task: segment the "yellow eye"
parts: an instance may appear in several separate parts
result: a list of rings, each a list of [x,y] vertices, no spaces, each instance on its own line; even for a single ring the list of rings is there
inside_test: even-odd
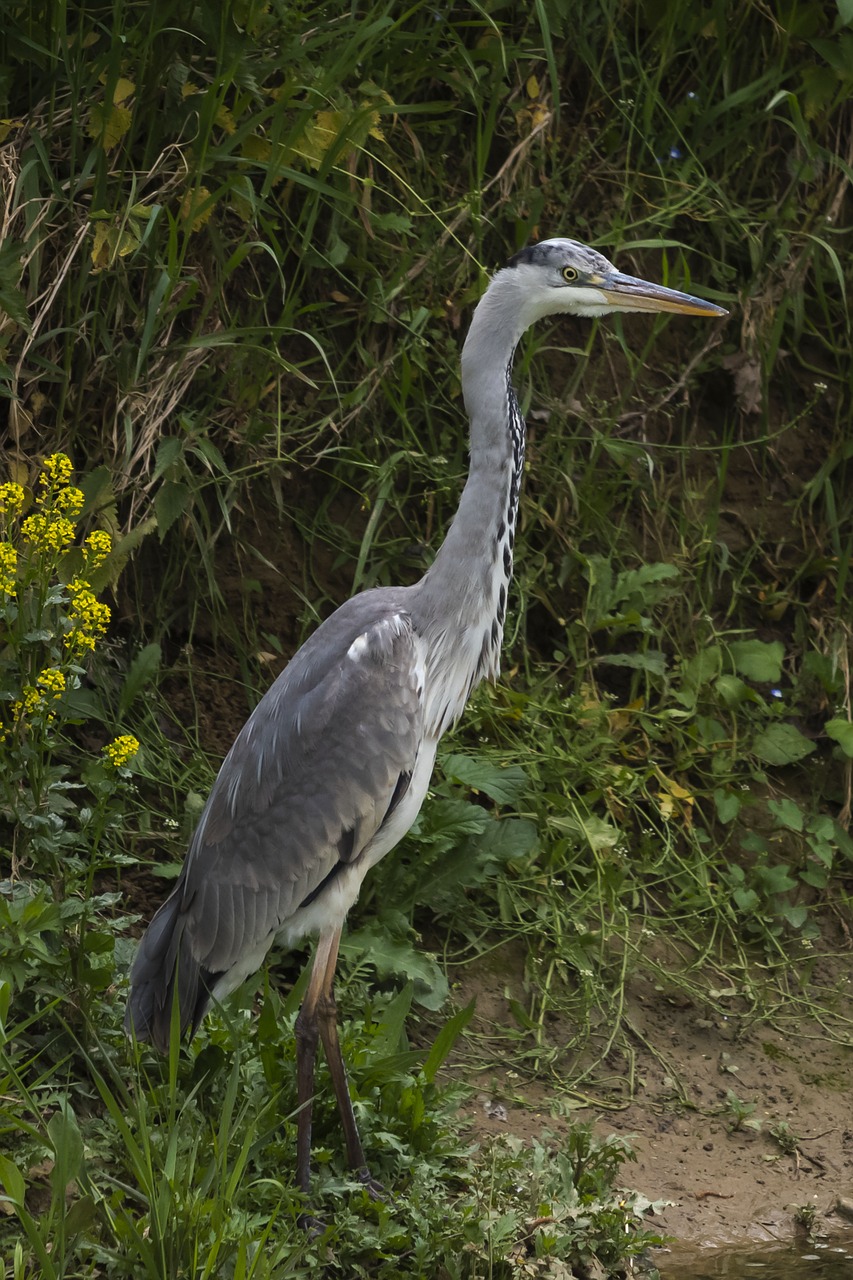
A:
[[[562,278],[568,283],[574,283],[578,278],[579,274],[576,268],[568,266],[562,269]]]

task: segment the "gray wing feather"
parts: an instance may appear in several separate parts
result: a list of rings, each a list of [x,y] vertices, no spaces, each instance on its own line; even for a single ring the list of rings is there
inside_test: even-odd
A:
[[[181,1028],[201,1021],[213,982],[264,943],[322,883],[341,861],[355,861],[381,827],[401,778],[413,770],[422,733],[422,700],[412,623],[402,604],[402,591],[376,591],[353,598],[317,630],[267,692],[236,739],[212,788],[175,890],[151,922],[133,965],[127,1023],[142,1038],[167,1046],[176,967]]]

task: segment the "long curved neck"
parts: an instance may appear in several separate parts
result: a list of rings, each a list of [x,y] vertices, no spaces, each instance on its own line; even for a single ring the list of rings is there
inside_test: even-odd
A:
[[[415,589],[418,596],[418,627],[427,643],[427,679],[434,689],[435,706],[429,719],[440,734],[458,717],[473,687],[484,677],[496,678],[511,574],[518,504],[524,462],[525,426],[510,379],[514,350],[523,330],[510,291],[496,286],[498,276],[478,306],[462,351],[462,383],[464,403],[470,420],[470,468],[457,513],[430,569]]]
[[[510,569],[525,448],[525,426],[511,382],[512,350],[506,351],[500,365],[478,361],[476,342],[472,345],[470,333],[463,354],[463,397],[470,421],[470,454],[469,471],[457,512],[425,580],[433,590],[442,590],[445,582],[461,588],[465,607],[463,617],[469,620],[472,616],[470,593],[484,594],[496,563],[503,564],[503,549],[508,548]]]

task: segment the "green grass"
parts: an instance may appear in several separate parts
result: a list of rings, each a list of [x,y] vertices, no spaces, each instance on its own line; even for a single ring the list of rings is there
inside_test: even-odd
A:
[[[545,1147],[474,1151],[452,1118],[458,1091],[422,1065],[458,1031],[457,1068],[469,1083],[501,1064],[576,1100],[611,1106],[632,1086],[600,1065],[621,1040],[632,973],[743,1022],[817,1015],[830,1036],[850,1043],[849,1012],[820,965],[851,923],[851,399],[849,123],[853,34],[848,6],[793,0],[783,7],[555,2],[475,8],[374,3],[354,16],[314,5],[43,4],[13,4],[0,36],[3,243],[0,247],[0,390],[10,409],[9,479],[35,485],[37,459],[59,448],[71,454],[86,501],[84,527],[107,529],[116,547],[97,586],[116,616],[52,735],[26,742],[29,792],[7,787],[0,821],[12,855],[0,902],[4,1044],[0,1066],[2,1180],[13,1212],[0,1219],[0,1252],[11,1276],[392,1274],[400,1255],[423,1277],[513,1275],[519,1244],[528,1262],[596,1255],[616,1267],[618,1154],[605,1147],[585,1182],[572,1144],[590,1142],[579,1129]],[[130,1054],[117,1027],[131,949],[129,918],[150,915],[158,870],[173,874],[222,752],[281,661],[354,588],[416,579],[455,511],[467,458],[457,361],[462,332],[488,272],[528,239],[557,233],[590,241],[631,271],[709,296],[732,310],[725,327],[687,321],[553,322],[528,335],[515,366],[531,437],[502,683],[478,694],[441,760],[433,796],[403,848],[368,880],[344,949],[342,1004],[360,1123],[392,1199],[378,1208],[345,1187],[332,1112],[320,1109],[320,1202],[336,1211],[321,1242],[304,1240],[294,1224],[292,1004],[266,985],[258,1019],[242,1004],[166,1065]],[[452,984],[507,948],[524,969],[502,1027],[488,1038],[461,1027]],[[141,739],[132,775],[105,783],[98,750],[118,732]],[[3,635],[0,694],[12,701],[21,644]]]

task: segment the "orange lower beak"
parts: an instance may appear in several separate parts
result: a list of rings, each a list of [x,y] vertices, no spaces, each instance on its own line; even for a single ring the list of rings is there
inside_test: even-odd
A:
[[[614,271],[594,282],[594,287],[598,288],[611,306],[619,310],[651,312],[668,312],[699,316],[720,317],[728,315],[727,310],[707,301],[637,278]]]

